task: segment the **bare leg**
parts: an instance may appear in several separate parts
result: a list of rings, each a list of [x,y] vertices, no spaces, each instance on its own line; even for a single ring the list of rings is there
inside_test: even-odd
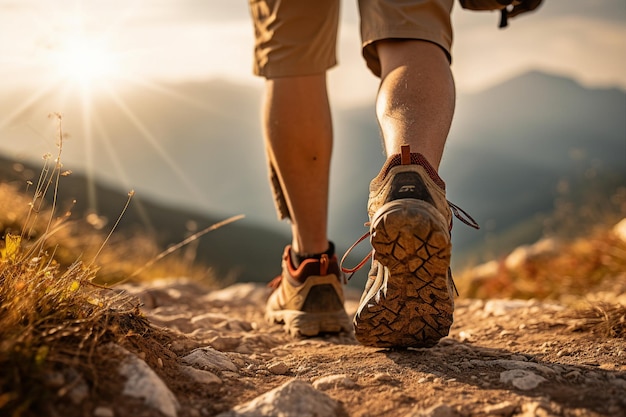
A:
[[[320,75],[268,79],[266,83],[266,92],[263,117],[265,141],[269,156],[278,174],[291,216],[292,230],[292,246],[295,253],[306,254],[322,253],[328,249],[327,226],[330,159],[332,151],[332,122],[327,94],[325,73]]]
[[[449,227],[451,215],[442,185],[434,183],[439,180],[426,164],[418,158],[412,165],[412,155],[409,161],[388,160],[395,170],[383,170],[384,178],[377,176],[370,184],[370,198],[368,202],[368,213],[370,217],[370,240],[373,250],[373,260],[368,282],[355,317],[355,337],[363,344],[382,347],[430,347],[446,336],[453,321],[454,304],[449,281],[450,251]],[[421,153],[436,170],[439,166],[454,110],[454,86],[446,54],[436,44],[412,40],[387,40],[376,44],[382,68],[381,83],[377,100],[377,117],[383,133],[385,150],[388,156],[401,153],[401,145],[409,145],[412,152]]]
[[[409,144],[412,151],[422,153],[435,169],[438,169],[454,112],[455,94],[454,82],[446,54],[438,45],[429,42],[414,40],[384,40],[376,44],[382,67],[381,83],[377,99],[376,109],[384,140],[385,150],[388,156],[400,152],[400,145]]]

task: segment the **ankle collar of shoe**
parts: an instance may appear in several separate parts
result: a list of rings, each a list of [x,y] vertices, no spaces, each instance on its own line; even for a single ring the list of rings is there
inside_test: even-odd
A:
[[[381,180],[386,177],[386,176],[393,167],[401,165],[419,165],[423,167],[430,177],[435,183],[438,186],[444,191],[446,187],[445,183],[434,168],[421,153],[410,153],[410,163],[403,163],[402,158],[402,154],[398,153],[390,156],[386,161],[381,170],[379,176]]]
[[[293,265],[297,268],[300,264],[308,259],[314,259],[318,260],[322,259],[322,255],[327,255],[328,258],[332,258],[333,255],[335,255],[335,247],[333,242],[329,241],[328,243],[329,247],[325,252],[319,253],[310,253],[312,254],[304,253],[298,253],[294,251],[292,246],[291,253],[291,260]]]
[[[339,277],[339,267],[336,255],[328,256],[326,253],[321,255],[320,259],[312,258],[305,259],[297,268],[294,266],[291,257],[291,253],[292,249],[290,245],[285,248],[283,258],[289,277],[294,280],[302,283],[310,276],[324,276],[333,274]]]

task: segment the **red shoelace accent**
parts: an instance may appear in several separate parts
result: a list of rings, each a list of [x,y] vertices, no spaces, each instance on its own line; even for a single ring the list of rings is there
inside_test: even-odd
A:
[[[342,272],[350,275],[346,278],[349,280],[352,276],[355,273],[363,267],[373,256],[373,251],[370,251],[355,267],[349,268],[343,266],[344,261],[351,252],[357,246],[363,241],[370,236],[371,232],[369,230],[364,234],[354,243],[349,247],[342,257],[340,263],[340,268]],[[447,200],[448,205],[449,205],[454,216],[462,222],[467,225],[478,230],[480,227],[476,221],[464,210]],[[367,222],[364,226],[369,227],[371,223]],[[452,221],[449,227],[450,232],[452,228]]]

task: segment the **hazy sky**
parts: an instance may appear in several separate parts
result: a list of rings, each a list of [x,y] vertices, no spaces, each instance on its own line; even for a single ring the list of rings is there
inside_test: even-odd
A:
[[[51,111],[65,112],[64,126],[74,140],[64,150],[64,162],[77,171],[83,168],[89,180],[104,175],[140,192],[144,186],[165,199],[184,195],[194,205],[239,214],[238,200],[229,193],[233,190],[253,203],[252,215],[276,223],[265,172],[259,120],[237,120],[238,115],[219,113],[224,97],[201,96],[200,103],[175,94],[198,86],[171,86],[172,82],[204,81],[218,77],[234,83],[254,86],[254,91],[231,88],[227,91],[245,91],[246,106],[261,88],[263,80],[252,75],[253,31],[246,0],[0,0],[0,145],[0,152],[34,160],[47,152],[56,153],[57,125],[45,117]],[[530,70],[540,70],[570,77],[589,87],[619,87],[626,90],[626,2],[622,0],[545,0],[539,11],[512,20],[509,29],[498,30],[499,13],[463,11],[457,2],[453,16],[455,39],[453,50],[453,68],[459,93],[478,91]],[[360,54],[359,23],[356,0],[343,1],[338,52],[339,65],[330,72],[329,81],[332,103],[345,106],[372,104],[379,82],[366,68]],[[259,186],[248,186],[243,179],[225,185],[220,172],[211,177],[209,168],[222,166],[235,157],[226,155],[218,140],[238,141],[238,149],[246,149],[247,166],[265,186],[266,200],[254,200],[247,194]],[[199,133],[196,123],[182,123],[190,113],[204,121],[218,115],[223,123]],[[120,90],[129,82],[143,87],[130,91],[144,93],[141,101],[134,101]],[[220,136],[223,125],[225,133],[234,119],[248,135]],[[158,113],[164,101],[179,114]],[[94,111],[96,100],[108,103],[107,112]],[[171,143],[175,144],[180,161],[164,149]],[[90,207],[96,207],[94,196],[89,196]],[[160,167],[156,171],[146,170],[144,166]],[[210,167],[197,175],[198,167]],[[342,159],[336,159],[339,173]],[[217,184],[203,184],[215,178]],[[174,188],[177,196],[167,197]]]
[[[246,0],[0,0],[0,89],[25,84],[36,88],[70,79],[92,86],[105,83],[114,84],[119,78],[145,82],[199,80],[214,77],[232,78],[241,83],[262,83],[251,74],[252,28]],[[543,6],[535,13],[513,20],[506,30],[497,29],[498,13],[465,11],[456,5],[453,17],[455,28],[454,61],[453,66],[459,91],[477,90],[531,68],[546,70],[575,78],[584,84],[596,86],[616,85],[626,89],[626,3],[622,0],[545,0]],[[342,16],[339,45],[339,66],[330,73],[333,100],[348,104],[373,98],[378,82],[366,69],[361,59],[356,0],[342,1]]]

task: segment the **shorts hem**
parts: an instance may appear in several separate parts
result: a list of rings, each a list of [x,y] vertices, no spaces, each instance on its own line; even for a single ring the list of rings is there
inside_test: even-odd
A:
[[[381,73],[379,58],[375,46],[376,42],[395,39],[400,40],[414,40],[430,42],[439,46],[445,53],[450,63],[452,62],[451,48],[453,39],[445,34],[433,32],[425,30],[406,29],[406,30],[378,28],[371,32],[378,34],[375,36],[369,36],[366,34],[363,36],[362,51],[363,58],[365,59],[367,66],[376,76],[380,77]]]

